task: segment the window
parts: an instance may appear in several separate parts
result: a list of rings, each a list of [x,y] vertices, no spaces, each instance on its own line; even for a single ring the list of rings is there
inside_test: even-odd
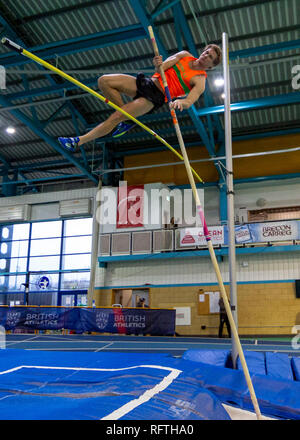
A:
[[[27,257],[28,253],[28,249],[29,241],[27,240],[23,241],[13,241],[11,244],[11,251],[10,256],[13,257]]]
[[[62,221],[51,221],[49,222],[41,222],[33,223],[32,226],[32,233],[31,237],[32,239],[39,238],[61,237],[62,225]]]
[[[29,291],[32,292],[36,291],[41,292],[51,291],[56,290],[58,289],[59,281],[59,274],[48,273],[44,272],[45,273],[37,274],[31,274],[30,278],[29,287]]]
[[[8,268],[7,272],[17,273],[20,272],[26,272],[27,268],[27,258],[13,258],[9,260],[7,260],[7,261],[9,265],[9,270]]]
[[[61,242],[61,238],[50,238],[46,239],[42,239],[38,240],[36,239],[31,241],[30,254],[30,256],[57,255],[61,254],[60,253]]]
[[[61,279],[61,289],[64,290],[81,290],[88,289],[89,285],[90,278],[90,274],[88,271],[86,272],[66,273],[62,274]]]
[[[88,235],[92,235],[92,230],[93,220],[94,219],[91,218],[87,219],[81,219],[67,220],[65,221],[64,230],[64,236],[69,236]]]
[[[50,256],[44,257],[38,256],[36,257],[31,257],[29,263],[29,271],[40,271],[38,272],[47,271],[52,271],[59,270],[60,262],[60,256]]]
[[[66,254],[71,254],[91,252],[92,237],[90,236],[86,236],[82,237],[68,237],[64,239],[64,246],[63,253]]]
[[[91,254],[82,254],[78,255],[67,255],[63,256],[63,260],[62,269],[65,270],[86,269],[90,269],[91,258]]]
[[[15,275],[11,275],[7,276],[1,275],[0,278],[0,292],[4,293],[13,291],[16,292],[22,292],[24,291],[24,287],[21,283],[25,283],[26,278],[25,275],[21,275],[17,276]],[[2,296],[1,294],[0,297]]]
[[[30,224],[28,223],[26,224],[19,224],[2,227],[1,237],[1,241],[12,240],[25,240],[29,238]]]
[[[84,291],[88,289],[90,276],[93,218],[83,218],[81,219],[37,222],[4,226],[0,228],[0,293],[0,304],[3,304],[4,293],[17,292],[23,293],[25,289],[24,285],[29,273],[29,291],[34,293],[38,305],[44,304],[43,293],[49,295],[53,294],[53,305],[58,299],[58,294],[63,290],[71,290]]]

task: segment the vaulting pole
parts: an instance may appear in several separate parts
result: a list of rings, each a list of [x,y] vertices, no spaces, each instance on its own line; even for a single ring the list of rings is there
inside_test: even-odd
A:
[[[251,379],[244,355],[235,323],[227,296],[225,288],[214,250],[209,233],[205,218],[204,213],[196,187],[193,175],[192,174],[190,165],[176,115],[176,113],[174,109],[170,107],[171,115],[176,132],[183,157],[190,184],[192,189],[197,211],[199,215],[208,247],[211,259],[216,275],[226,311],[230,324],[232,333],[235,341],[242,366],[256,415],[258,419],[262,419],[261,413],[259,407]],[[165,89],[167,99],[168,99],[169,107],[172,102],[165,74],[162,66],[160,66],[160,74],[162,78]],[[158,49],[152,28],[150,25],[148,29],[155,55],[156,56],[160,55]]]
[[[13,50],[29,58],[48,69],[52,71],[86,91],[107,104],[115,110],[118,111],[134,122],[142,128],[153,136],[170,150],[181,160],[184,160],[182,156],[169,144],[160,136],[155,132],[128,113],[119,107],[109,100],[69,75],[52,65],[38,57],[7,38],[1,38],[1,43]],[[193,168],[192,171],[196,178],[202,183],[204,182]]]

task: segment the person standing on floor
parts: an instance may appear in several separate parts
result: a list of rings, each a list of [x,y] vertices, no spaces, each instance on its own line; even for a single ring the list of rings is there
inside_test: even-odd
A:
[[[226,324],[228,335],[230,339],[231,335],[231,329],[228,317],[226,311],[223,299],[221,296],[219,300],[220,314],[219,332],[218,337],[221,338],[222,338],[222,336],[224,324]]]

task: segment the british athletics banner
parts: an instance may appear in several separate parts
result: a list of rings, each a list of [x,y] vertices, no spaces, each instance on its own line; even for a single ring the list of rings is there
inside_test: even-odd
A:
[[[0,325],[7,330],[12,330],[16,328],[40,330],[57,330],[64,329],[73,330],[79,333],[88,332],[100,332],[127,334],[147,334],[161,336],[170,336],[175,334],[176,310],[141,309],[107,308],[86,308],[44,307],[5,307],[0,307]]]

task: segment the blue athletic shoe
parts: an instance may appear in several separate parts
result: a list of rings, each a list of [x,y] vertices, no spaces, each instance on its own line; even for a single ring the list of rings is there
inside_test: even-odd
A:
[[[79,137],[69,137],[71,138],[65,137],[59,137],[58,140],[62,147],[67,150],[73,152],[75,152],[76,148],[78,147]]]
[[[121,136],[127,132],[134,127],[135,124],[133,123],[128,123],[122,122],[118,124],[117,129],[113,132],[112,137],[116,138]]]

